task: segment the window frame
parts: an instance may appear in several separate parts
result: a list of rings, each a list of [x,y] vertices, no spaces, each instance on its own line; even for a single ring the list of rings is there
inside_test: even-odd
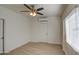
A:
[[[65,28],[64,26],[65,30],[66,42],[77,52],[79,53],[79,48],[78,48],[74,46],[70,43],[67,41],[67,37],[66,26],[66,22],[70,16],[71,18],[74,13],[75,13],[76,16],[75,15],[75,19],[79,19],[77,17],[78,16],[79,8],[79,7],[77,7],[75,8],[65,17],[64,22]],[[77,9],[78,9],[78,10],[77,11]]]

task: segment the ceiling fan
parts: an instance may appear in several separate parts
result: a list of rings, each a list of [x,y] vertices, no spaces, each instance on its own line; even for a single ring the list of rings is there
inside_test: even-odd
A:
[[[45,15],[39,12],[40,11],[45,9],[43,8],[41,8],[35,9],[35,6],[33,5],[29,6],[26,4],[23,5],[29,9],[29,11],[25,10],[26,11],[19,11],[22,12],[30,12],[30,15],[35,16],[38,14],[41,15]]]

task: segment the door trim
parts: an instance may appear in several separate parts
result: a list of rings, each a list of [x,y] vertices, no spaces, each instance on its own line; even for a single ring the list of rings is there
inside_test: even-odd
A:
[[[1,21],[2,19],[3,24],[2,22],[3,26],[2,24],[3,29],[2,27],[3,30],[2,37],[3,35],[2,40],[2,54],[5,54],[5,50],[4,39],[4,24],[5,22],[3,18],[0,18]]]

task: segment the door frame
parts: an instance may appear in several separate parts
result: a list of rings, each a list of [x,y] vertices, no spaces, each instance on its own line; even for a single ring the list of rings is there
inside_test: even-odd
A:
[[[40,31],[41,31],[41,28],[44,33],[43,29],[41,27],[44,26],[46,27],[45,31],[46,30],[45,34],[43,33],[44,35],[42,39],[41,37],[40,40],[46,40],[47,43],[48,39],[48,22],[43,22],[45,23],[41,22],[40,22],[39,26],[40,25]],[[42,33],[39,34],[42,35]],[[43,39],[44,38],[46,39]]]
[[[5,22],[3,18],[0,18],[0,19],[3,23],[2,24],[3,29],[2,27],[3,30],[2,35],[3,36],[2,39],[2,54],[5,54],[5,50],[4,39],[4,29],[5,25],[4,27]]]

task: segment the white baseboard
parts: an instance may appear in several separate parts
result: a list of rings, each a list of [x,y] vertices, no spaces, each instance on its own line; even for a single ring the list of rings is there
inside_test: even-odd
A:
[[[19,45],[18,43],[18,46],[15,47],[11,49],[7,50],[5,50],[5,53],[8,53],[13,50],[26,44],[30,42],[34,42],[39,43],[38,41],[28,41],[24,43]],[[43,42],[46,43],[53,44],[57,44],[62,45],[60,43],[56,43],[48,42]],[[40,42],[41,42],[41,41],[40,40]]]
[[[43,42],[46,43],[53,44],[57,44],[62,45],[60,43],[52,42]],[[38,43],[43,41],[31,41],[29,42],[33,42]]]
[[[28,41],[22,44],[19,44],[19,45],[11,49],[7,50],[5,50],[5,53],[9,53],[11,51],[24,45],[30,42],[31,41]]]

